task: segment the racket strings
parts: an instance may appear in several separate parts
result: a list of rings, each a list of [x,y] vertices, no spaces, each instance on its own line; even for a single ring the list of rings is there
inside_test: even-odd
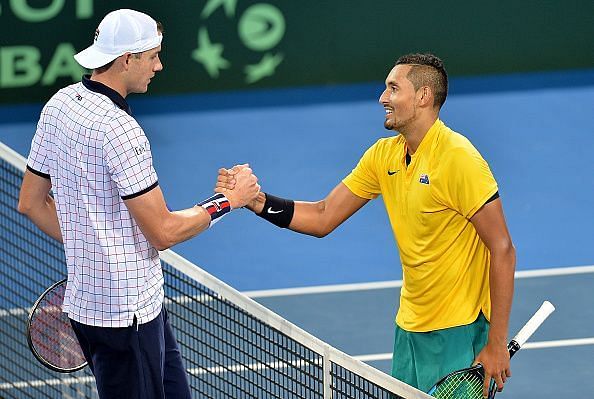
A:
[[[76,337],[73,331],[68,318],[66,314],[62,312],[62,305],[65,288],[65,284],[60,284],[45,295],[34,310],[31,316],[30,327],[30,335],[31,343],[38,355],[46,362],[55,368],[67,370],[75,368],[85,362],[84,356],[81,351]]]
[[[433,394],[433,396],[439,399],[482,399],[483,386],[483,382],[482,378],[474,373],[467,372],[453,375],[445,379],[437,388]]]

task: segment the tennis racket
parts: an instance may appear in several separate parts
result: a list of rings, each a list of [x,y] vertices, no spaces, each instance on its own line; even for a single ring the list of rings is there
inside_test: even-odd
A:
[[[30,350],[39,362],[48,368],[57,372],[68,373],[76,371],[85,367],[87,363],[67,315],[62,312],[62,307],[66,285],[66,279],[54,283],[37,300],[30,311],[27,323],[27,338]]]
[[[485,378],[483,365],[479,364],[472,367],[452,372],[441,379],[427,393],[435,398],[444,399],[482,399],[483,383]],[[517,352],[544,321],[555,309],[551,302],[545,301],[539,309],[510,342],[508,347],[510,358]],[[494,398],[496,391],[494,381],[491,381],[488,399]]]

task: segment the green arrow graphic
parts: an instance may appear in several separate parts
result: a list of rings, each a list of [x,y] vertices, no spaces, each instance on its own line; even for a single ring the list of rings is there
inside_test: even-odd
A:
[[[284,56],[281,54],[272,55],[268,52],[261,60],[258,64],[248,65],[243,69],[246,74],[246,83],[250,84],[260,80],[267,76],[271,76],[275,73],[278,66],[283,60]]]
[[[215,10],[222,6],[224,8],[226,16],[231,19],[235,14],[235,11],[237,3],[237,0],[208,0],[203,9],[200,16],[204,19],[208,18]]]
[[[229,61],[222,57],[222,53],[224,50],[224,46],[219,43],[211,43],[208,32],[206,28],[202,27],[198,33],[198,48],[192,52],[192,58],[196,61],[202,64],[211,78],[218,78],[221,69],[228,69],[231,65]]]

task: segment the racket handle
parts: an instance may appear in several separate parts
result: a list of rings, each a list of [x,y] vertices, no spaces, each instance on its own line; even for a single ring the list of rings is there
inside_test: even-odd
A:
[[[510,354],[510,358],[519,350],[547,318],[556,308],[548,301],[545,301],[538,310],[517,334],[508,345],[508,349]]]

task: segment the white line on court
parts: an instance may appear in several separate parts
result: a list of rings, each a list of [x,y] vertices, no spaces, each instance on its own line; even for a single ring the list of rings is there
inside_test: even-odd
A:
[[[9,382],[0,384],[0,390],[18,389],[34,387],[40,387],[48,385],[52,386],[61,385],[74,385],[81,384],[94,383],[94,377],[90,376],[85,376],[83,377],[77,377],[57,378],[42,380],[32,380]]]
[[[241,292],[251,298],[259,298],[283,296],[289,296],[313,294],[319,294],[339,292],[359,291],[394,288],[398,288],[402,286],[402,280],[387,281],[363,283],[342,284],[276,289],[245,291]],[[594,273],[594,265],[588,265],[586,266],[578,266],[517,271],[515,274],[516,279],[582,274],[590,273]],[[0,309],[0,317],[28,314],[28,309],[20,308],[15,308],[11,309]]]
[[[342,284],[302,287],[247,291],[243,291],[244,294],[252,298],[257,298],[285,296],[331,293],[337,292],[360,291],[393,288],[398,288],[402,286],[402,280],[387,281],[364,283]],[[515,275],[515,279],[555,276],[594,273],[594,265],[589,265],[585,266],[579,266],[516,271]]]
[[[85,377],[41,380],[19,381],[0,384],[0,390],[8,390],[18,388],[36,387],[46,385],[72,385],[93,382],[93,377],[83,376]],[[523,350],[532,349],[537,349],[589,345],[594,345],[594,337],[590,338],[558,340],[554,341],[528,342],[522,348]],[[191,374],[199,374],[207,372],[229,372],[227,371],[238,372],[248,370],[258,370],[269,367],[273,368],[283,367],[283,365],[274,363],[269,364],[240,366],[234,366],[227,368],[191,369],[187,371]],[[353,357],[363,362],[384,361],[390,361],[392,358],[392,353],[381,353],[379,354],[374,354],[354,356]],[[294,367],[300,365],[291,363]]]
[[[526,343],[522,348],[522,350],[537,349],[560,347],[565,347],[589,345],[594,345],[594,337],[590,338],[572,339],[549,341],[533,342]],[[361,361],[366,362],[388,360],[392,360],[392,353],[380,353],[378,354],[374,354],[354,356],[353,357]]]

